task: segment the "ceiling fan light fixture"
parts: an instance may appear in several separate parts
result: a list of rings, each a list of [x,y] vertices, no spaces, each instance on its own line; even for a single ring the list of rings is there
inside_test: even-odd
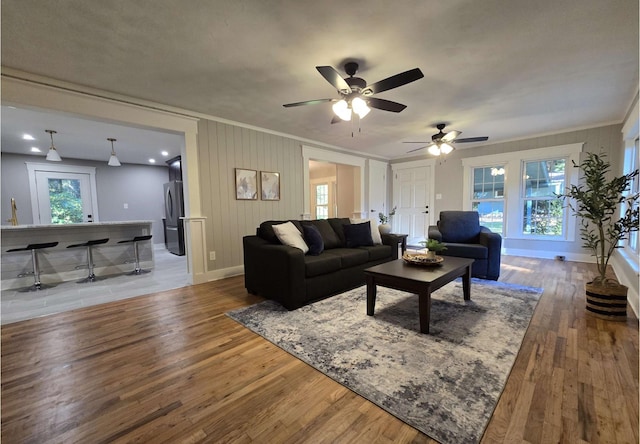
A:
[[[346,121],[350,121],[351,119],[352,111],[349,107],[346,101],[343,99],[333,104],[332,108],[335,114],[343,120]]]
[[[440,146],[440,150],[442,153],[443,154],[448,154],[453,151],[453,147],[450,145],[446,143],[442,143]]]
[[[428,150],[429,153],[435,156],[439,156],[441,154],[440,149],[437,145],[434,144],[429,147]]]
[[[114,149],[113,144],[116,140],[117,139],[111,138],[106,139],[111,142],[111,154],[108,162],[108,166],[118,167],[122,165],[121,164],[115,153]]]
[[[366,101],[359,97],[357,97],[352,100],[352,106],[353,110],[360,118],[361,119],[365,117],[371,110],[367,105]]]
[[[54,145],[53,138],[53,134],[58,133],[54,130],[45,130],[45,132],[49,133],[51,138],[51,145],[47,154],[46,159],[48,161],[60,161],[62,160]]]

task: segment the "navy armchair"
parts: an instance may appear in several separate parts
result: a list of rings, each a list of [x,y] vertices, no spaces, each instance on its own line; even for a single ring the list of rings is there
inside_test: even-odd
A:
[[[444,243],[447,249],[439,253],[443,256],[450,256],[470,258],[475,260],[472,266],[472,276],[484,279],[498,280],[500,273],[501,251],[502,238],[500,234],[493,232],[480,224],[478,211],[442,211],[436,226],[430,226],[428,232],[429,239],[435,239]]]

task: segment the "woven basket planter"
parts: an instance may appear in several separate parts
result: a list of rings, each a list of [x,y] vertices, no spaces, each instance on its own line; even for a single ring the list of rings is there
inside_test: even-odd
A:
[[[619,284],[611,286],[594,285],[590,282],[585,285],[586,293],[586,309],[588,314],[603,319],[615,321],[626,321],[627,317],[627,295],[628,287]]]

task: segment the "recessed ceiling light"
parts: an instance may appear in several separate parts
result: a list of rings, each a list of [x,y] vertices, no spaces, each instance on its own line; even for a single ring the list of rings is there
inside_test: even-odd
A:
[[[42,151],[37,147],[31,147],[30,150],[32,152],[39,153]]]
[[[149,163],[153,163],[152,164],[156,162],[155,159],[151,158],[149,159]]]
[[[162,156],[166,156],[165,157],[169,155],[170,154],[166,151],[163,151],[161,152]]]
[[[22,138],[24,139],[22,140],[35,140],[35,139],[32,135],[28,134],[24,133],[26,134],[23,134]]]

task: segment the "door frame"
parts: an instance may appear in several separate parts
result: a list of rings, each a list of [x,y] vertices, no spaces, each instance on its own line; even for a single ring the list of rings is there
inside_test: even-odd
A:
[[[32,215],[34,224],[42,224],[41,220],[38,200],[38,193],[36,179],[36,172],[47,172],[81,174],[85,174],[89,175],[89,184],[91,192],[92,218],[94,223],[99,221],[96,180],[96,168],[83,166],[70,165],[46,164],[42,163],[26,162],[28,174],[31,199]]]

